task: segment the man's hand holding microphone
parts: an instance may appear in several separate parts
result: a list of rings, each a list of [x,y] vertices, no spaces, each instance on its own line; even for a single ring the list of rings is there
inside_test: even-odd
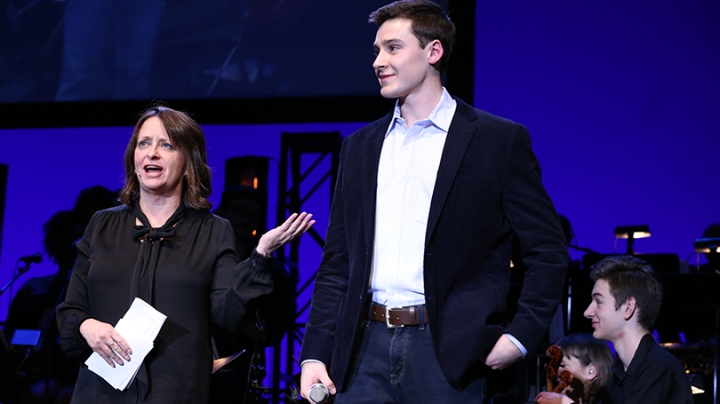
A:
[[[336,391],[334,384],[328,375],[327,370],[324,364],[320,362],[311,361],[302,364],[301,385],[301,396],[312,403],[317,404],[326,403],[330,395],[334,395]]]

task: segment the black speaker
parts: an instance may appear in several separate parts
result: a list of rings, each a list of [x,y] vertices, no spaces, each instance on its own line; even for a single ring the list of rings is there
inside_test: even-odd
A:
[[[260,207],[261,222],[263,225],[263,229],[259,229],[262,233],[267,222],[268,185],[269,158],[257,156],[242,156],[227,159],[225,165],[225,188],[235,185],[240,185],[253,188],[256,192]]]

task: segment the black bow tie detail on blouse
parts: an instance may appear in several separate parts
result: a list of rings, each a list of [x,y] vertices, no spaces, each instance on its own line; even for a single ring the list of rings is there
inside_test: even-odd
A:
[[[130,288],[129,297],[130,305],[137,296],[149,304],[154,306],[154,281],[162,246],[166,239],[176,236],[175,226],[182,217],[186,210],[182,203],[161,228],[152,228],[147,218],[141,210],[137,201],[133,206],[133,213],[142,224],[134,226],[132,236],[140,245],[138,257],[133,271]],[[140,394],[146,398],[149,393],[149,389],[146,362],[140,368],[136,377],[142,384]],[[146,360],[150,360],[149,356]]]
[[[176,235],[175,225],[179,220],[184,212],[184,206],[181,204],[178,208],[162,227],[156,228],[151,227],[147,218],[138,206],[140,204],[135,204],[134,209],[135,216],[140,220],[142,224],[134,226],[132,233],[133,239],[140,240],[146,235],[148,240],[153,242],[161,239],[162,238],[168,238]]]
[[[130,302],[131,304],[135,297],[139,297],[153,306],[154,280],[163,239],[169,238],[175,236],[176,232],[175,226],[182,217],[185,211],[185,206],[181,203],[173,214],[162,227],[158,228],[151,227],[147,218],[141,210],[138,203],[134,203],[133,209],[135,216],[140,220],[141,225],[135,225],[132,234],[133,238],[141,244],[138,259],[135,266],[132,279],[130,293]]]

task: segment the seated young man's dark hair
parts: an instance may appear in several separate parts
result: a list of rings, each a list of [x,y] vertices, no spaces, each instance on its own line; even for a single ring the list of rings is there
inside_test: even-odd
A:
[[[637,307],[640,308],[638,321],[641,326],[647,330],[652,329],[659,312],[663,297],[663,288],[651,266],[647,262],[631,256],[610,256],[595,264],[591,269],[590,277],[594,281],[602,279],[608,283],[611,293],[615,299],[616,310],[631,297],[635,299]]]

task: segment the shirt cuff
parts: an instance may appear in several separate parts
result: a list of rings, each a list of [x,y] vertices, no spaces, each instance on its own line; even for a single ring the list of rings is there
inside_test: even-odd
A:
[[[527,351],[523,344],[513,336],[510,334],[503,334],[508,337],[518,348],[522,353],[522,357],[525,358],[527,354]]]
[[[300,367],[301,365],[301,369],[303,365],[304,366],[307,363],[319,363],[326,367],[326,365],[321,361],[313,359],[308,359],[303,361],[302,360]]]
[[[258,249],[253,249],[250,256],[250,260],[253,266],[259,266],[263,268],[265,268],[267,264],[267,261],[271,259],[270,257],[266,257],[261,254],[256,250]]]

